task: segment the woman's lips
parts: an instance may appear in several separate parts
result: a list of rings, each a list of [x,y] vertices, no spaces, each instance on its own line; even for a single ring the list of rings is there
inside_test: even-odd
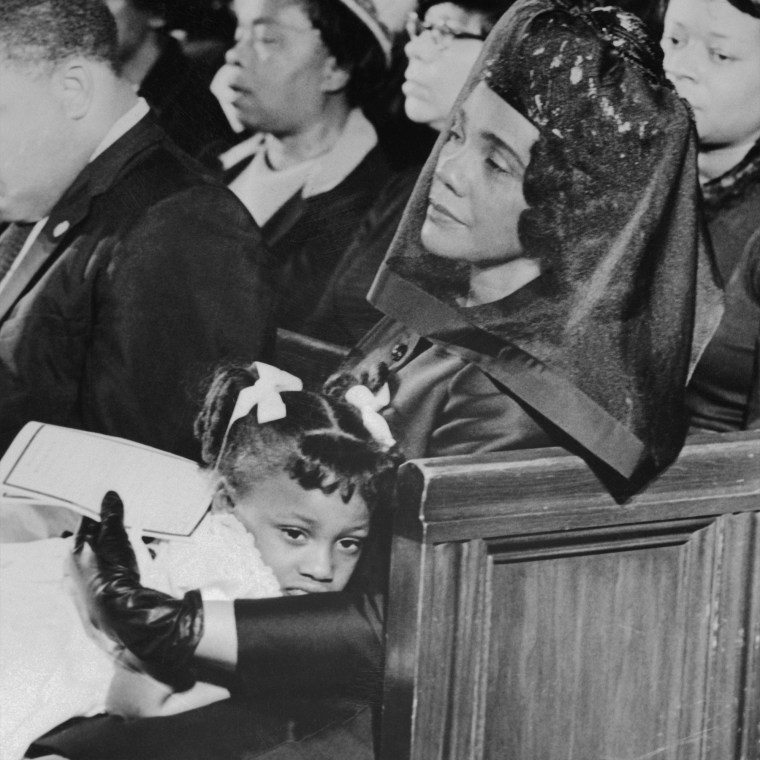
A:
[[[427,212],[427,216],[435,223],[449,225],[455,224],[464,226],[464,222],[445,206],[432,198],[430,197]]]
[[[329,590],[329,589],[322,586],[317,586],[311,587],[287,587],[282,591],[286,595],[294,596],[325,592]]]
[[[414,97],[421,100],[427,93],[427,89],[421,84],[413,80],[406,79],[402,85],[402,93],[407,97]]]
[[[251,92],[244,87],[240,85],[231,82],[229,88],[232,94],[232,102],[233,104],[243,99],[249,95]]]

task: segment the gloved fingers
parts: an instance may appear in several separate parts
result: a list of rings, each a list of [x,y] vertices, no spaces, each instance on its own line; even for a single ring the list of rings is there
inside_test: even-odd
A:
[[[75,537],[73,553],[79,553],[82,549],[85,543],[91,546],[97,542],[100,530],[100,523],[86,516],[82,518]]]
[[[101,509],[101,528],[98,542],[95,549],[104,571],[113,570],[122,574],[126,572],[131,575],[134,581],[139,581],[136,557],[131,544],[124,525],[124,508],[122,500],[116,492],[108,491],[102,500]]]
[[[68,589],[82,620],[87,621],[98,628],[100,616],[95,601],[100,585],[100,576],[97,558],[90,544],[85,541],[79,549],[71,553],[67,560],[65,568],[65,576]]]
[[[105,526],[116,530],[124,528],[124,506],[119,494],[114,491],[108,491],[103,498],[101,504],[101,523]]]

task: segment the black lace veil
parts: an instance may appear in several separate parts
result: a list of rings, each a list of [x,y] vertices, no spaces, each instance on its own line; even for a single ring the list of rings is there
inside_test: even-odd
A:
[[[539,260],[542,273],[537,279],[498,302],[469,308],[459,306],[457,297],[466,286],[467,269],[426,252],[419,239],[433,173],[446,134],[444,130],[417,184],[389,253],[369,295],[372,303],[407,326],[479,364],[497,384],[505,387],[579,443],[592,456],[626,479],[645,468],[650,474],[668,464],[680,450],[685,432],[683,393],[689,372],[720,318],[720,294],[700,215],[695,134],[689,110],[664,77],[660,51],[637,18],[612,7],[585,11],[559,0],[518,0],[492,31],[454,110],[482,80],[540,130],[523,183],[528,208],[519,219],[519,234],[525,255]]]

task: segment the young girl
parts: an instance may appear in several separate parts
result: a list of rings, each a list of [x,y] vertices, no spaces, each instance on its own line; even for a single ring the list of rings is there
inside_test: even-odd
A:
[[[112,557],[122,576],[135,577],[167,594],[185,594],[201,605],[228,599],[340,591],[347,586],[361,559],[367,558],[372,524],[382,517],[380,507],[390,498],[397,459],[381,418],[369,408],[358,409],[347,401],[303,391],[299,379],[259,362],[248,368],[234,366],[219,371],[212,382],[196,424],[204,463],[214,483],[212,510],[190,542],[133,543],[128,552]],[[108,711],[130,717],[171,714],[227,697],[226,689],[203,682],[188,690],[186,675],[161,669],[162,683],[142,673],[140,662],[123,650],[117,653],[119,666],[86,636],[69,598],[61,599],[60,559],[71,551],[71,539],[53,539],[4,547],[2,594],[24,616],[29,609],[28,625],[17,615],[4,614],[0,625],[5,686],[0,692],[0,745],[3,758],[17,758],[34,738],[70,717]],[[103,524],[122,524],[123,506],[118,495],[110,491],[103,500]],[[58,556],[57,568],[44,586],[30,572],[43,557]],[[77,540],[99,532],[100,524],[85,519]],[[361,389],[354,389],[347,397],[361,396]],[[39,622],[45,609],[48,626]],[[134,614],[139,614],[139,600],[135,600]]]

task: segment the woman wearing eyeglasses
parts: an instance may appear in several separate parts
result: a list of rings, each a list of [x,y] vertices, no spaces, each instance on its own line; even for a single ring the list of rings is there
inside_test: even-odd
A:
[[[409,119],[440,131],[445,123],[456,98],[483,46],[483,42],[495,23],[511,4],[513,0],[461,0],[457,2],[439,2],[427,0],[419,5],[419,12],[409,14],[406,28],[410,39],[404,50],[409,61],[402,90],[405,96],[405,110]]]
[[[408,62],[402,87],[406,116],[418,129],[405,137],[415,142],[418,159],[392,177],[377,199],[329,282],[317,308],[305,327],[305,331],[312,336],[347,346],[354,346],[383,316],[366,299],[367,292],[393,238],[410,194],[436,133],[443,127],[456,98],[482,48],[486,35],[515,0],[463,0],[456,2],[422,1],[417,11],[408,15],[406,27],[409,39],[404,48]]]

